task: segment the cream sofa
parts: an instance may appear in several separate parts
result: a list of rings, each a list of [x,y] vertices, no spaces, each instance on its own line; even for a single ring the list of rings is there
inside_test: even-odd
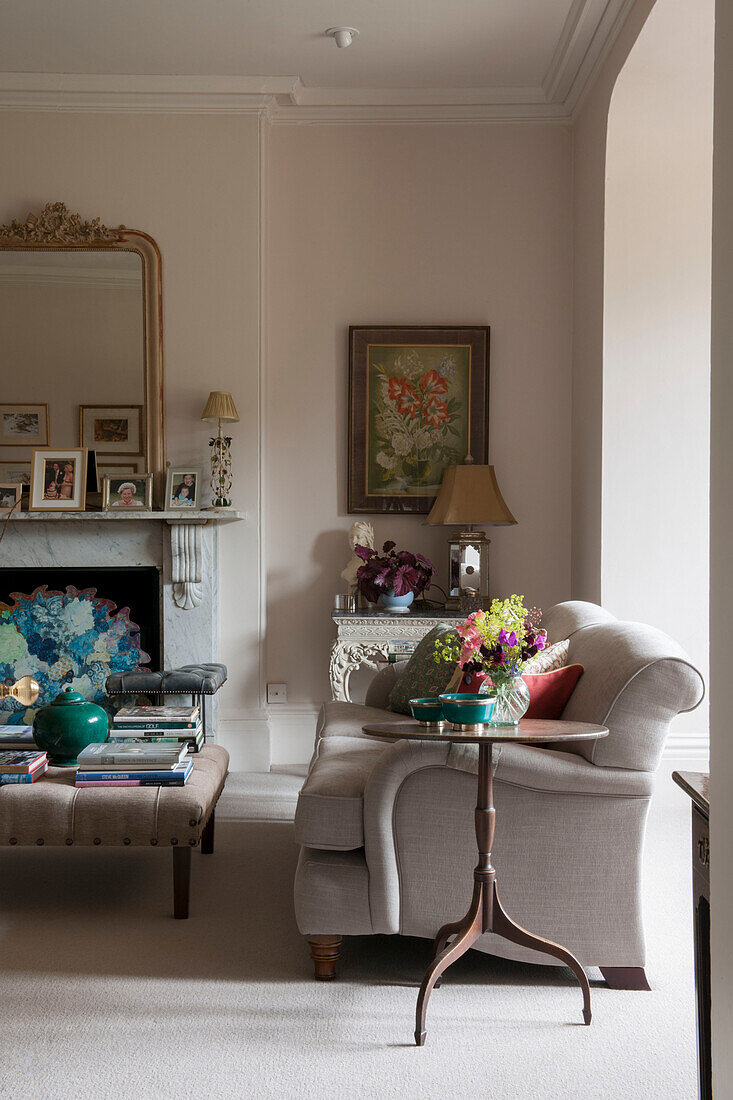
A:
[[[619,620],[597,605],[571,601],[551,608],[543,618],[551,642],[569,638],[569,663],[581,663],[585,670],[563,713],[563,719],[606,724],[611,732],[605,740],[575,744],[572,751],[516,745],[503,746],[496,768],[494,794],[498,822],[493,854],[504,907],[515,920],[539,935],[563,944],[586,966],[600,966],[608,983],[618,988],[647,988],[640,893],[642,848],[648,808],[669,723],[678,713],[698,707],[704,692],[703,680],[680,646],[656,628]],[[320,716],[313,759],[298,801],[294,828],[301,850],[295,881],[295,911],[300,932],[309,940],[317,979],[333,978],[343,935],[398,934],[432,939],[441,925],[461,918],[467,907],[476,855],[473,820],[476,775],[449,765],[449,745],[401,741],[386,743],[362,735],[365,722],[400,719],[386,708],[391,687],[404,666],[389,665],[373,679],[365,704],[326,702]],[[475,948],[504,957],[548,965],[548,957],[486,933]]]

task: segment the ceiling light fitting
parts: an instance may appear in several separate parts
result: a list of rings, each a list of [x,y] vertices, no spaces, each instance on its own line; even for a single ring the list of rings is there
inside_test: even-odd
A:
[[[324,35],[334,38],[338,48],[345,48],[350,45],[355,37],[359,35],[359,29],[352,27],[345,27],[333,27],[326,30]]]

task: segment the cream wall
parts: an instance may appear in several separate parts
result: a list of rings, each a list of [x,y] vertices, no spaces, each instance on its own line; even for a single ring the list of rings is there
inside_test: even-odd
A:
[[[708,676],[710,328],[714,0],[664,0],[657,1],[617,80],[610,105],[606,163],[602,522],[602,604],[616,615],[650,623],[679,638],[706,680]],[[697,711],[674,720],[670,746],[685,732],[684,748],[707,752],[708,715],[706,701]]]
[[[471,323],[491,325],[490,457],[518,527],[494,529],[492,545],[492,588],[495,593],[520,591],[533,603],[546,606],[568,597],[570,588],[571,150],[570,130],[560,125],[274,125],[270,130],[268,171],[267,332],[267,680],[288,683],[290,707],[303,712],[300,758],[306,759],[313,726],[307,709],[328,696],[328,655],[335,631],[329,615],[334,593],[344,590],[339,574],[349,557],[345,532],[354,518],[346,514],[348,324]],[[375,517],[377,541],[389,537],[434,559],[444,584],[447,529],[421,527],[421,517]],[[281,711],[271,707],[275,731]]]
[[[574,598],[601,602],[601,531],[603,364],[604,228],[607,123],[609,106],[616,80],[656,0],[637,0],[610,52],[578,110],[573,129],[573,329],[572,492],[572,593]]]
[[[209,426],[198,420],[210,388],[232,391],[242,420],[233,430],[237,506],[248,513],[248,522],[229,525],[221,531],[221,657],[229,666],[230,678],[222,698],[222,740],[235,750],[233,766],[267,767],[267,739],[259,739],[257,752],[247,754],[249,743],[241,732],[247,719],[261,719],[259,690],[260,612],[259,559],[259,257],[260,205],[259,120],[256,116],[160,114],[1,112],[0,143],[5,152],[0,188],[0,223],[36,211],[47,201],[64,200],[73,212],[146,231],[156,240],[162,252],[168,458],[176,463],[207,464]]]

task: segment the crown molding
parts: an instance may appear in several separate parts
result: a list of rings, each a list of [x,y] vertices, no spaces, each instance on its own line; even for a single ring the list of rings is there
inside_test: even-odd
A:
[[[0,111],[44,111],[213,114],[259,114],[274,123],[503,122],[571,122],[586,91],[590,88],[636,0],[574,0],[541,86],[436,89],[305,87],[298,75],[237,77],[233,76],[161,76],[46,73],[0,73]]]
[[[542,83],[542,90],[547,101],[564,104],[569,115],[573,114],[582,95],[592,82],[616,39],[635,0],[574,0],[559,38],[556,49]]]
[[[0,111],[44,111],[205,114],[209,113],[260,114],[267,111],[277,97],[289,102],[296,102],[302,86],[298,76],[252,77],[189,76],[136,76],[128,75],[0,72]]]

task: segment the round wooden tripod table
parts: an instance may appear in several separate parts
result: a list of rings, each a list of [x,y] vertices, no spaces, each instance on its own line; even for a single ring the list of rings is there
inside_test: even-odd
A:
[[[475,826],[479,858],[474,873],[473,897],[468,912],[462,920],[444,925],[435,936],[432,960],[423,979],[417,1002],[415,1040],[418,1046],[424,1045],[426,1037],[425,1021],[429,997],[444,971],[468,950],[482,934],[491,932],[517,944],[557,957],[575,973],[583,992],[583,1021],[588,1026],[591,1021],[590,986],[580,962],[562,946],[533,934],[516,924],[504,911],[498,896],[495,870],[491,862],[495,825],[492,749],[494,744],[516,743],[527,744],[557,743],[596,739],[607,736],[609,731],[604,726],[572,722],[531,719],[514,726],[486,726],[480,731],[461,731],[446,724],[438,729],[428,728],[416,722],[366,724],[362,729],[367,735],[397,737],[413,740],[450,742],[456,744],[479,744],[478,793],[475,815]]]

